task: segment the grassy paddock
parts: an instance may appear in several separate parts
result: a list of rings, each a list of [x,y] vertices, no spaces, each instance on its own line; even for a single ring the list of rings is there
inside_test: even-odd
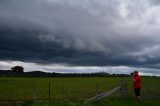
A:
[[[97,83],[99,83],[99,92],[104,92],[109,90],[119,85],[119,80],[122,79],[123,78],[118,77],[112,77],[102,78],[96,77],[94,78],[43,78],[0,78],[0,101],[15,100],[26,100],[33,101],[33,86],[35,83],[35,95],[36,99],[48,99],[49,84],[49,80],[50,80],[50,84],[51,90],[50,92],[52,105],[63,106],[61,105],[70,106],[91,106],[94,104],[82,104],[82,101],[95,95],[96,95],[97,91]],[[160,93],[160,86],[159,81],[160,83],[160,78],[150,77],[143,77],[142,80],[143,83],[142,88],[142,97],[143,101],[141,105],[142,106],[157,106],[157,104],[160,104],[160,96],[159,99]],[[116,93],[110,97],[106,100],[100,101],[97,106],[117,106],[117,104],[120,106],[136,106],[136,102],[134,100],[133,95],[134,97],[132,86],[132,82],[130,78],[125,76],[124,80],[128,81],[127,82],[129,94],[128,98],[121,98],[121,96],[119,92]],[[49,104],[46,102],[44,103],[35,103],[37,104],[27,103],[27,105],[25,106],[46,106]],[[156,97],[157,95],[157,99],[153,99],[153,97]]]
[[[62,99],[76,101],[78,100],[82,100],[93,96],[97,93],[97,83],[99,83],[99,92],[103,92],[111,89],[119,85],[119,79],[121,78],[116,78],[110,77],[108,78],[52,78],[27,78],[0,78],[0,90],[1,94],[0,95],[0,99],[1,101],[6,100],[32,100],[33,98],[33,84],[35,84],[35,93],[36,99],[48,99],[49,81],[50,79],[51,95],[51,99],[56,100]]]

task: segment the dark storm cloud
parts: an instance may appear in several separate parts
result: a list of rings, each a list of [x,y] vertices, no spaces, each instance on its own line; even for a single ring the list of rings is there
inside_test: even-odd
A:
[[[135,0],[133,1],[123,0],[57,0],[2,0],[0,2],[0,40],[1,38],[0,47],[0,60],[16,60],[50,64],[51,63],[61,63],[73,65],[99,65],[97,66],[109,65],[113,66],[117,65],[121,65],[143,67],[150,67],[159,68],[160,57],[159,52],[160,52],[159,33],[160,26],[159,11],[158,13],[159,6],[153,4],[157,1]]]

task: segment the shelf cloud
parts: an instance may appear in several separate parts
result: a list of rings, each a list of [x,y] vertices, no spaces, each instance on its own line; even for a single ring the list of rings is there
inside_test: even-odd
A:
[[[160,6],[160,2],[157,0],[110,0],[13,0],[1,0],[0,3],[0,59],[2,61],[18,61],[29,62],[39,64],[65,64],[73,66],[127,66],[134,67],[153,68],[160,69],[160,35],[160,11],[159,13]]]

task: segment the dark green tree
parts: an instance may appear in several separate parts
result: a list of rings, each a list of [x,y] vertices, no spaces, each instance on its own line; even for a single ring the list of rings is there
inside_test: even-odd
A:
[[[13,70],[15,72],[20,74],[24,72],[24,68],[21,66],[15,66],[10,69]]]

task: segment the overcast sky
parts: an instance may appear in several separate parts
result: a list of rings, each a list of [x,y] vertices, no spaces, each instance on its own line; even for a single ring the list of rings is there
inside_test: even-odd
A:
[[[110,68],[117,68],[118,72],[122,72],[122,67],[126,73],[137,69],[141,71],[141,73],[160,74],[160,24],[160,0],[0,0],[0,69],[7,69],[15,65],[21,65],[25,66],[25,70],[28,71],[37,70],[63,72],[96,72],[100,70],[105,71]]]

